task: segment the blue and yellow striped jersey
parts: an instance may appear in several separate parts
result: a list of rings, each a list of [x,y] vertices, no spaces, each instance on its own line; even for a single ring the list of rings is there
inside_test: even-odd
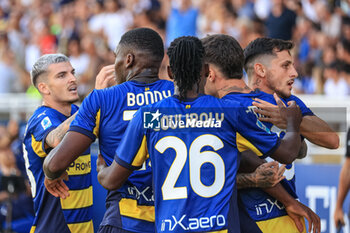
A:
[[[93,202],[91,174],[91,158],[88,150],[74,161],[67,170],[70,179],[66,183],[70,190],[70,196],[65,199],[57,198],[48,193],[44,185],[44,180],[45,176],[42,167],[43,161],[49,152],[45,148],[45,139],[48,133],[65,121],[68,117],[54,109],[44,106],[40,106],[34,113],[27,124],[24,140],[24,156],[27,173],[31,185],[31,189],[34,202],[35,218],[31,232],[68,232],[79,233],[83,232],[88,233],[93,232],[92,214],[91,210]],[[71,115],[78,111],[78,106],[72,105]]]
[[[88,136],[93,140],[98,139],[100,152],[109,166],[112,162],[114,157],[115,151],[123,137],[126,127],[136,111],[142,106],[150,104],[171,96],[173,94],[174,86],[172,82],[165,80],[159,80],[148,84],[131,81],[109,88],[101,90],[94,90],[83,102],[75,119],[71,125],[70,130],[78,132]],[[108,207],[101,225],[109,225],[135,232],[154,232],[154,201],[152,187],[152,177],[149,163],[145,162],[142,168],[129,177],[128,181],[117,191],[113,191],[109,192],[106,201]]]
[[[240,197],[250,216],[256,221],[266,220],[281,216],[287,215],[283,205],[275,199],[260,189],[256,188],[251,188],[247,189],[239,190]],[[240,102],[244,106],[251,108],[255,108],[252,104],[254,98],[258,98],[264,100],[273,104],[276,104],[275,100],[273,95],[258,91],[256,91],[249,93],[237,93],[239,92],[230,93],[222,98]],[[297,199],[295,184],[294,163],[286,165],[286,170],[284,174],[287,177],[281,183],[290,195]],[[301,110],[303,116],[309,115],[313,115],[312,111],[308,108],[306,106],[300,99],[295,96],[292,96],[288,99],[281,99],[286,105],[288,101],[294,100]],[[278,133],[281,138],[284,136],[284,130],[282,130],[268,122],[264,122],[264,124],[268,130],[273,132]],[[268,157],[267,160],[272,162],[272,159]]]
[[[273,152],[279,145],[279,138],[277,134],[265,131],[254,114],[247,108],[234,101],[221,100],[211,96],[202,95],[195,99],[190,99],[182,101],[175,97],[171,97],[154,104],[141,108],[132,119],[116,152],[115,159],[118,164],[132,170],[140,168],[144,162],[150,157],[152,166],[155,204],[156,232],[239,232],[239,221],[234,212],[237,210],[236,194],[234,193],[236,172],[238,168],[238,152],[247,149],[254,150],[262,156],[266,156]],[[250,143],[241,143],[245,139]]]

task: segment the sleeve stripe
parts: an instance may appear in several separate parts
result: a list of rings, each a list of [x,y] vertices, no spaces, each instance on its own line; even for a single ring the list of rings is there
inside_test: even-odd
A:
[[[142,142],[137,153],[134,158],[131,165],[135,167],[137,167],[142,166],[142,165],[147,158],[149,157],[147,149],[147,144],[146,137],[144,134],[142,141]]]
[[[92,139],[92,141],[95,141],[96,137],[93,133],[88,130],[85,129],[78,126],[71,126],[68,131],[72,131],[80,133],[85,135]]]
[[[42,142],[43,141],[36,141],[34,135],[32,135],[31,140],[31,145],[33,150],[37,156],[42,157],[42,158],[47,156],[47,155],[43,149]]]
[[[93,130],[93,134],[96,136],[94,137],[98,137],[99,133],[100,117],[101,109],[99,109],[96,115],[96,117],[95,126]]]
[[[245,138],[240,134],[237,131],[236,136],[236,143],[238,151],[241,152],[248,150],[252,150],[256,155],[261,156],[264,154]]]
[[[143,166],[135,167],[131,165],[119,158],[117,154],[116,154],[114,159],[115,159],[116,162],[120,165],[125,168],[133,171],[134,170],[140,169]]]

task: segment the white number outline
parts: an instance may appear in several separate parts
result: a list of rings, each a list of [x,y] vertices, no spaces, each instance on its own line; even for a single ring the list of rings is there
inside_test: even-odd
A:
[[[28,153],[25,147],[25,144],[22,144],[23,148],[23,157],[25,161],[26,172],[30,182],[32,197],[35,198],[36,194],[36,183],[35,178],[32,172],[29,168],[30,164],[29,163]]]

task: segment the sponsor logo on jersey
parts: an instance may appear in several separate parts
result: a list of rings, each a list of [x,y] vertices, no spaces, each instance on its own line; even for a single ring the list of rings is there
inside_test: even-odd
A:
[[[52,124],[48,116],[47,116],[41,121],[41,125],[43,128],[45,130],[51,126],[52,126]]]
[[[222,215],[214,215],[209,217],[191,218],[186,218],[186,217],[185,213],[184,215],[177,219],[173,214],[170,219],[163,219],[162,222],[161,227],[161,231],[174,231],[176,227],[177,228],[183,229],[184,231],[201,229],[200,230],[206,229],[210,230],[214,228],[215,227],[222,227],[226,225],[226,220],[224,216]]]

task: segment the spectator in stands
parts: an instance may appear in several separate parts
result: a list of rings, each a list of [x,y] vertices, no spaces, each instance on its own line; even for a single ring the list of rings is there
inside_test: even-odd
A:
[[[266,20],[267,34],[268,37],[289,40],[292,38],[292,33],[294,26],[295,28],[296,20],[296,14],[285,6],[283,0],[274,0],[271,2],[273,2],[270,14]]]
[[[333,63],[327,65],[324,71],[324,79],[325,77],[324,91],[325,95],[335,97],[343,97],[349,94],[349,88],[345,79],[339,75],[339,62],[331,62]]]

